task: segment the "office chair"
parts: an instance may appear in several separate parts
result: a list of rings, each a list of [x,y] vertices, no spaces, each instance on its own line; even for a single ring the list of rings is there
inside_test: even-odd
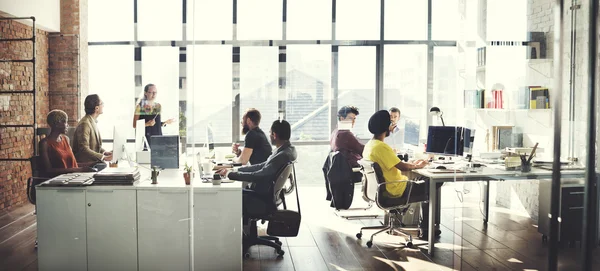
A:
[[[244,205],[254,202],[260,205],[262,203],[263,208],[256,208],[260,210],[251,210],[251,206],[248,210],[249,213],[243,215],[248,217],[249,221],[249,229],[243,240],[243,247],[244,257],[248,258],[250,255],[248,251],[249,248],[254,245],[265,245],[274,248],[279,255],[279,256],[283,256],[285,252],[281,248],[282,243],[277,236],[258,236],[257,221],[269,221],[274,214],[278,207],[278,202],[282,203],[285,210],[287,207],[285,201],[285,193],[284,186],[292,174],[293,166],[294,162],[290,162],[279,171],[275,180],[270,194],[272,198],[266,198],[258,196],[251,196],[246,193],[247,198],[244,203]],[[292,176],[293,184],[296,185],[295,176]]]
[[[368,248],[371,248],[373,244],[373,237],[383,232],[387,232],[389,234],[397,233],[406,237],[406,247],[413,248],[412,235],[398,227],[403,224],[399,221],[410,209],[410,204],[418,201],[411,201],[410,198],[412,188],[411,184],[407,186],[402,197],[406,199],[402,204],[391,204],[386,201],[386,196],[384,196],[384,191],[386,191],[386,184],[394,183],[411,182],[416,182],[411,180],[401,181],[397,181],[385,182],[381,168],[377,163],[363,159],[358,162],[362,167],[362,172],[365,178],[366,184],[364,195],[376,203],[378,207],[384,211],[388,222],[387,225],[377,226],[362,227],[359,233],[356,234],[356,238],[361,239],[363,230],[379,229],[380,230],[371,235],[370,239],[366,244]]]
[[[340,217],[348,219],[357,218],[375,218],[379,215],[368,214],[370,215],[351,215],[349,211],[358,210],[366,211],[372,207],[373,203],[364,197],[363,197],[368,205],[364,207],[350,207],[353,201],[354,193],[354,184],[360,181],[363,185],[363,192],[364,190],[364,180],[360,171],[360,167],[351,167],[348,163],[345,155],[341,152],[337,151],[335,152],[331,151],[328,155],[325,163],[323,167],[325,182],[326,180],[327,200],[331,200],[331,207],[335,208],[335,214]],[[359,181],[355,180],[355,174],[359,173]]]

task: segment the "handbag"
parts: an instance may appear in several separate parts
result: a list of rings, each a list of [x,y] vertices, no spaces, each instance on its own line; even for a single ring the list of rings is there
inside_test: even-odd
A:
[[[297,199],[298,212],[290,210],[276,210],[273,215],[269,218],[269,222],[267,228],[267,234],[272,236],[287,237],[294,237],[298,235],[299,230],[301,222],[301,216],[299,199],[298,194],[298,186],[296,180],[295,166],[293,170],[294,181]]]

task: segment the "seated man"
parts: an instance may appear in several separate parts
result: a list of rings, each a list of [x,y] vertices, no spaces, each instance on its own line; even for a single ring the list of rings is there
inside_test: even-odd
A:
[[[232,144],[232,151],[237,157],[234,161],[243,165],[246,165],[249,161],[251,165],[262,163],[267,160],[267,159],[272,153],[272,149],[263,131],[259,126],[261,119],[261,114],[257,109],[251,108],[244,115],[242,119],[242,133],[245,137],[244,148],[239,150],[238,144]]]
[[[96,124],[99,115],[103,114],[103,103],[97,94],[93,94],[87,96],[84,102],[84,107],[86,115],[80,120],[75,131],[73,143],[73,152],[78,162],[83,163],[108,161],[112,161],[112,152],[105,151],[102,147],[102,140]]]
[[[295,161],[297,157],[295,147],[291,145],[289,141],[291,134],[291,126],[286,120],[281,121],[277,120],[272,123],[270,135],[271,143],[277,147],[273,154],[269,156],[265,162],[248,166],[241,167],[237,171],[229,169],[220,169],[218,173],[232,180],[243,181],[252,183],[250,189],[244,190],[243,197],[243,211],[246,215],[250,209],[254,212],[266,205],[262,202],[267,202],[273,198],[271,190],[278,173],[282,168],[290,162]]]
[[[386,182],[409,180],[402,172],[425,167],[428,163],[423,160],[418,160],[413,163],[406,163],[401,161],[389,145],[382,142],[390,133],[390,128],[391,121],[389,111],[382,110],[375,113],[369,120],[368,127],[369,131],[373,134],[373,138],[365,145],[363,156],[366,159],[377,163],[381,168]],[[398,203],[403,205],[406,201],[406,197],[403,197],[408,185],[412,185],[412,191],[410,197],[410,202],[416,202],[428,200],[428,182],[417,184],[409,182],[403,182],[401,183],[394,183],[386,184],[386,189],[384,195],[390,204]],[[429,214],[428,203],[421,203],[421,214],[419,226],[420,229],[419,238],[423,239],[428,237],[428,233],[427,229]]]
[[[350,130],[344,129],[339,129],[339,127],[333,130],[330,140],[330,146],[332,151],[338,151],[344,155],[348,161],[350,167],[359,167],[357,160],[362,159],[362,154],[365,146],[359,142],[355,135]],[[359,114],[358,108],[351,106],[343,106],[338,112],[338,118],[339,122],[350,122],[352,128],[355,125],[356,118]],[[359,172],[355,172],[352,177],[354,182],[360,182],[362,178],[362,174]]]
[[[390,131],[390,135],[385,138],[384,141],[387,144],[392,147],[393,151],[397,153],[403,145],[403,140],[404,142],[403,135],[401,129],[397,126],[400,119],[401,114],[400,110],[396,107],[391,107],[389,110],[391,120]]]
[[[63,174],[75,172],[92,172],[96,170],[89,167],[94,163],[77,163],[69,143],[69,139],[66,135],[68,127],[68,116],[63,110],[52,110],[47,116],[47,123],[51,130],[49,134],[39,142],[39,151],[42,175],[45,177],[51,178]]]

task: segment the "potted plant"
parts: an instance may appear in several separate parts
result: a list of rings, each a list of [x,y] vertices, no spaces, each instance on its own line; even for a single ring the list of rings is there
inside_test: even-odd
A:
[[[187,161],[184,167],[184,171],[183,175],[185,182],[186,185],[190,185],[190,181],[193,176],[193,168],[192,166],[188,166]]]

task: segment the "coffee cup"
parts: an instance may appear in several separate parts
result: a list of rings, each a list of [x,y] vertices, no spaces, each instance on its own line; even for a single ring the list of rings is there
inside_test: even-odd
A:
[[[214,165],[212,162],[205,162],[201,164],[202,166],[202,168],[203,174],[208,175],[212,174],[212,172]]]
[[[220,185],[222,181],[221,180],[221,176],[218,174],[214,174],[212,181],[212,184],[215,185]]]

